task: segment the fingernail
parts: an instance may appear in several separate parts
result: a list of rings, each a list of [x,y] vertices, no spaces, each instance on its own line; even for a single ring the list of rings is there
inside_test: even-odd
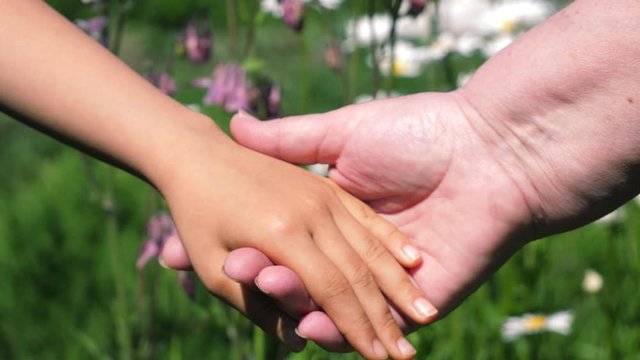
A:
[[[418,250],[414,247],[410,245],[405,245],[402,249],[406,257],[407,257],[409,261],[414,262],[420,259],[420,254]]]
[[[399,349],[403,355],[408,357],[412,357],[416,355],[416,351],[414,347],[404,338],[400,338],[397,342],[397,345]]]
[[[221,269],[222,273],[228,278],[232,280],[233,280],[227,273],[225,267],[225,265],[223,265]]]
[[[269,292],[264,290],[260,285],[259,283],[259,279],[256,277],[254,281],[254,282],[256,286],[261,292],[265,294],[269,294]]]
[[[158,260],[158,262],[161,267],[165,269],[169,269],[169,268],[166,264],[162,257],[159,257]]]
[[[372,345],[373,349],[377,356],[381,359],[386,359],[388,358],[388,354],[384,347],[380,341],[376,339],[376,340],[373,341]]]
[[[418,298],[418,299],[414,301],[414,306],[418,313],[425,318],[429,319],[435,316],[438,312],[438,310],[430,303],[424,298]]]
[[[241,109],[239,111],[238,109],[237,115],[250,119],[255,120],[257,120],[254,116],[245,111]]]
[[[305,335],[301,333],[298,327],[296,327],[294,331],[295,331],[295,334],[299,337],[303,339],[309,339]]]

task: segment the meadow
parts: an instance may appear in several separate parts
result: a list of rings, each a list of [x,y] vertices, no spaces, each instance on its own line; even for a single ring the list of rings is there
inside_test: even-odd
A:
[[[258,359],[358,359],[356,354],[331,354],[310,343],[302,353],[292,354],[222,302],[210,296],[197,280],[192,294],[184,290],[185,276],[195,281],[194,276],[164,269],[154,260],[139,270],[135,264],[146,236],[148,218],[168,208],[157,191],[139,179],[78,152],[0,113],[0,336],[0,359]],[[293,31],[277,16],[261,9],[259,1],[110,1],[106,12],[112,24],[122,20],[122,29],[107,28],[106,38],[117,43],[117,54],[143,76],[170,75],[176,87],[168,93],[178,101],[210,116],[226,131],[232,112],[223,104],[203,103],[207,90],[193,85],[193,80],[209,77],[216,65],[233,63],[241,67],[258,90],[277,86],[281,92],[277,115],[323,112],[357,101],[360,95],[379,96],[453,90],[491,54],[482,44],[470,50],[461,46],[459,39],[443,48],[444,23],[437,7],[448,1],[430,2],[425,10],[427,29],[419,36],[406,36],[420,56],[410,51],[370,57],[385,41],[401,43],[403,35],[375,44],[349,43],[351,19],[369,19],[399,9],[400,1],[348,1],[333,9],[315,1],[306,5],[303,31]],[[610,218],[576,230],[531,243],[516,254],[493,277],[448,317],[409,336],[421,359],[640,359],[640,294],[637,286],[640,275],[640,202],[630,202]],[[212,33],[210,55],[194,63],[183,44],[184,28],[190,20]],[[104,8],[59,0],[49,2],[72,21],[90,18]],[[504,333],[506,319],[527,314],[542,315],[525,321],[523,327],[531,332],[506,339]],[[567,310],[569,315],[560,334],[548,325],[554,314]],[[513,37],[533,23],[508,24]],[[565,2],[545,2],[556,12]],[[266,104],[252,105],[256,113],[264,114]],[[338,42],[337,58],[327,53]]]

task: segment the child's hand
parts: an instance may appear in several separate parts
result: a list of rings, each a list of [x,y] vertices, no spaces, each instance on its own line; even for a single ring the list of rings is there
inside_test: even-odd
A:
[[[225,276],[221,270],[228,251],[243,247],[252,247],[260,250],[276,263],[286,266],[298,274],[315,302],[328,314],[355,349],[367,358],[410,358],[415,352],[406,341],[391,314],[383,293],[416,322],[424,323],[429,319],[415,308],[416,300],[424,298],[403,269],[380,241],[383,237],[404,266],[417,264],[418,257],[409,257],[400,250],[409,247],[407,239],[363,204],[327,180],[296,167],[241,147],[229,141],[205,142],[188,152],[179,151],[175,154],[189,154],[188,158],[176,155],[171,160],[177,170],[155,182],[168,201],[179,232],[194,268],[210,291],[230,302],[263,327],[277,333],[280,326],[272,321],[282,314],[266,314],[262,303],[258,309],[246,302],[241,286]]]

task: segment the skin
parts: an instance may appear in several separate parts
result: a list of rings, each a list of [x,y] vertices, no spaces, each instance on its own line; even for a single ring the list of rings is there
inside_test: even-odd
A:
[[[358,200],[336,186],[334,182],[314,175],[297,167],[240,146],[224,135],[210,119],[192,111],[164,95],[111,54],[42,2],[35,0],[0,0],[0,109],[28,124],[135,174],[157,188],[167,200],[184,246],[182,256],[189,259],[207,289],[244,313],[248,318],[295,350],[303,349],[305,341],[294,332],[296,323],[292,317],[279,309],[264,295],[250,291],[222,273],[224,259],[231,250],[249,247],[257,249],[274,261],[294,271],[314,301],[333,319],[337,330],[366,358],[411,358],[415,353],[393,318],[386,299],[392,300],[403,313],[419,323],[429,322],[433,314],[421,313],[415,304],[428,304],[402,266],[416,265],[419,260],[405,236]]]
[[[421,253],[424,262],[410,273],[429,300],[445,315],[476,289],[517,250],[532,240],[583,226],[616,208],[640,192],[640,34],[640,2],[631,0],[606,1],[579,0],[524,35],[481,67],[464,88],[450,93],[425,93],[349,106],[324,114],[293,117],[261,123],[239,114],[232,121],[232,134],[242,145],[299,165],[319,162],[331,164],[330,179],[371,206],[408,236]],[[250,248],[228,255],[227,268],[241,262],[257,264],[232,277],[246,285],[255,279],[280,307],[291,313],[296,301],[304,305],[308,297],[294,272],[272,265],[270,259]],[[330,350],[343,350],[348,346],[325,312],[313,311],[299,321],[298,333]],[[401,322],[406,331],[412,329],[409,323]],[[165,255],[175,255],[169,247]]]

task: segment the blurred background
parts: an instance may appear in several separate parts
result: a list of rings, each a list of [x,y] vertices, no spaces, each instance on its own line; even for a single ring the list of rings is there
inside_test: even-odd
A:
[[[439,1],[363,0],[282,0],[190,0],[54,0],[48,3],[177,101],[210,116],[226,131],[231,114],[242,108],[264,119],[286,115],[326,111],[351,103],[424,91],[449,91],[463,85],[477,67],[524,32],[565,6],[568,1],[536,0],[443,0]],[[166,207],[158,193],[145,183],[66,147],[0,113],[0,264],[0,359],[357,359],[355,354],[328,354],[311,343],[303,353],[291,354],[217,299],[210,297],[192,274],[162,269],[155,259],[166,233],[161,231]],[[529,245],[514,256],[497,274],[448,317],[409,336],[421,359],[640,359],[640,298],[637,285],[640,272],[640,202],[633,201],[608,216],[584,228]]]

